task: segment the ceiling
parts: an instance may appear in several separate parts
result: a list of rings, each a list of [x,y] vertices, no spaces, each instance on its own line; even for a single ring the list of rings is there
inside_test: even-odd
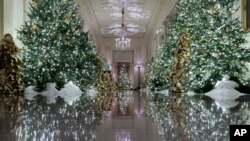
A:
[[[101,29],[106,28],[113,24],[116,24],[121,25],[122,23],[122,15],[121,11],[122,11],[121,7],[117,6],[116,5],[109,2],[109,0],[90,0],[91,9],[92,9],[98,25],[100,30]],[[124,24],[132,23],[143,27],[147,28],[148,25],[156,8],[157,4],[160,0],[136,0],[135,5],[136,6],[125,7],[124,14]],[[141,32],[143,33],[138,33],[133,36],[134,37],[144,37],[145,33],[146,32]],[[103,37],[116,37],[112,34],[102,34]]]
[[[132,23],[141,26],[145,27],[145,32],[138,33],[128,37],[135,38],[145,38],[145,36],[149,36],[155,29],[161,26],[166,17],[171,11],[177,0],[135,0],[135,4],[137,8],[125,8],[124,20],[124,24]],[[94,34],[95,38],[111,38],[118,37],[113,34],[104,34],[101,32],[103,28],[106,28],[113,24],[117,23],[117,25],[121,25],[122,21],[121,7],[120,9],[110,3],[110,0],[76,0],[77,4],[79,4],[80,15],[83,17],[85,24],[89,27],[90,31]]]

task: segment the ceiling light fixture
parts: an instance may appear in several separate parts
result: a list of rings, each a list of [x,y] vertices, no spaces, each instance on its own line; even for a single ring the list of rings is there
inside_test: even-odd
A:
[[[145,32],[145,27],[132,23],[124,24],[124,19],[125,9],[123,5],[121,12],[122,14],[122,21],[121,25],[116,23],[109,26],[101,29],[102,34],[113,34],[120,37],[124,37],[136,34],[136,33]],[[123,3],[125,2],[124,0]]]
[[[133,18],[133,20],[146,19],[150,17],[150,15],[149,11],[145,10],[144,10],[136,4],[132,4],[134,5],[129,5],[128,7],[124,6],[124,9],[129,12],[127,12],[129,17],[127,18]],[[122,16],[122,14],[120,12],[123,7],[117,6],[118,5],[109,4],[105,7],[103,7],[104,10],[108,12],[110,16],[117,18],[123,17]]]
[[[116,48],[119,50],[125,50],[130,48],[130,40],[132,39],[128,38],[120,37],[122,38],[116,38]]]

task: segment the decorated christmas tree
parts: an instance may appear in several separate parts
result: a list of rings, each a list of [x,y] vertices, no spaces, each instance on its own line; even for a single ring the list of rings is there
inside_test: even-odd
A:
[[[158,48],[158,53],[156,56],[154,61],[148,64],[145,70],[144,81],[144,86],[150,87],[152,89],[156,88],[160,89],[164,89],[168,87],[169,86],[167,77],[161,77],[164,76],[168,76],[170,71],[171,60],[169,59],[165,59],[168,55],[168,57],[172,56],[170,50],[174,48],[171,47],[167,48],[167,44],[162,43]]]
[[[20,71],[21,66],[21,62],[19,59],[17,54],[19,49],[18,48],[15,44],[13,40],[13,37],[9,34],[7,34],[3,37],[5,38],[1,40],[0,49],[0,62],[1,60],[0,67],[0,94],[9,95],[24,95],[22,94],[24,87],[23,89],[23,85],[22,76]]]
[[[82,22],[78,15],[78,9],[74,4],[74,0],[59,0],[55,1],[47,0],[37,0],[36,2],[30,5],[30,12],[27,14],[30,20],[26,22],[18,32],[19,34],[19,38],[24,45],[22,52],[22,58],[24,66],[24,80],[27,85],[35,85],[40,90],[44,89],[44,88],[48,82],[56,83],[58,87],[62,87],[66,82],[71,81],[81,88],[83,89],[92,84],[96,78],[96,67],[97,65],[95,49],[92,45],[92,41],[89,33],[83,31]]]
[[[188,77],[185,88],[198,91],[205,87],[212,86],[226,74],[232,77],[237,77],[241,82],[245,82],[243,78],[247,69],[245,65],[250,59],[250,50],[241,47],[241,43],[245,43],[244,32],[238,17],[234,17],[233,14],[239,9],[235,7],[237,0],[231,0],[226,1],[222,0],[210,0],[206,1],[194,0],[180,0],[176,6],[174,16],[170,18],[170,22],[166,27],[166,36],[167,38],[157,57],[151,66],[153,66],[152,72],[161,71],[167,74],[170,72],[170,62],[172,62],[173,57],[172,53],[178,48],[176,44],[181,32],[186,30],[190,35],[191,41],[192,41],[190,53],[190,63],[188,67]],[[153,75],[158,77],[150,79],[151,83],[155,78],[157,81],[164,82],[165,87],[168,87],[168,80],[158,75]]]
[[[95,110],[97,115],[101,114],[104,112],[102,111],[107,111],[111,110],[111,109],[113,98],[114,84],[111,72],[107,63],[107,60],[99,54],[97,57],[98,63],[98,76],[94,84],[95,87],[98,92],[94,99],[95,103]]]
[[[0,110],[3,111],[3,109],[8,110],[6,111],[11,112],[20,111],[23,103],[23,95],[24,87],[22,79],[21,68],[21,62],[18,56],[19,49],[18,48],[15,44],[13,40],[13,37],[9,34],[5,34],[3,39],[1,40],[0,45],[0,106],[1,104]]]
[[[106,59],[99,54],[98,53],[96,60],[97,58],[98,64],[97,66],[98,70],[98,76],[95,82],[95,84],[94,84],[97,89],[97,91],[104,93],[110,93],[112,92],[114,88],[112,75],[108,65]]]
[[[126,64],[121,64],[119,68],[120,68],[117,81],[117,87],[120,88],[130,88],[130,84],[131,86],[130,82],[127,70]]]

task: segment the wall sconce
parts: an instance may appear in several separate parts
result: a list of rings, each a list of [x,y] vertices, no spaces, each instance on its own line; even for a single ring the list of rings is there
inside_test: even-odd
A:
[[[112,70],[112,63],[108,63],[109,70]]]

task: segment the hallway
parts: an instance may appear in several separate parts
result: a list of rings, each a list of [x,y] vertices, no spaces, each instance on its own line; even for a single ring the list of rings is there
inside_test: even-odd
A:
[[[112,111],[112,112],[108,114],[107,118],[104,121],[103,125],[100,126],[97,131],[97,137],[96,141],[160,141],[160,138],[157,132],[155,124],[153,124],[152,119],[147,116],[144,110],[144,100],[141,94],[137,91],[121,91],[116,94],[113,104]],[[128,101],[127,104],[127,108],[124,109],[130,110],[126,115],[120,114],[120,111],[116,108],[119,108],[123,106],[119,106],[119,99],[123,99]],[[122,94],[123,98],[120,98]]]
[[[250,125],[250,0],[210,0],[206,1],[198,0],[0,0],[0,141],[226,141],[231,140],[231,125]]]

